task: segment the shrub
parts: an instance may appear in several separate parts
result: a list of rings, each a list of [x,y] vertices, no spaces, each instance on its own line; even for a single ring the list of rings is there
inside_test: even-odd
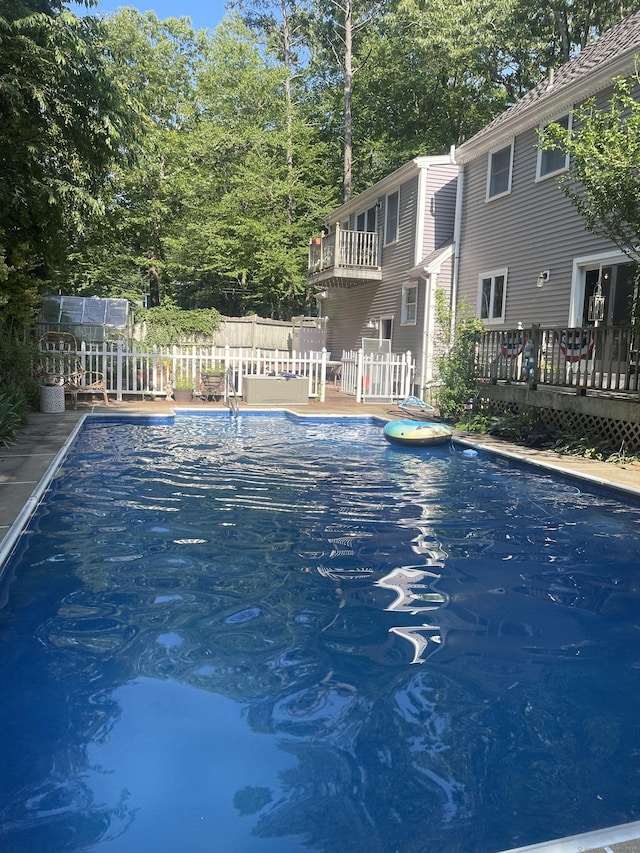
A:
[[[478,394],[478,382],[476,364],[476,347],[483,329],[482,321],[472,316],[467,305],[461,305],[452,331],[452,313],[446,305],[446,298],[443,290],[436,290],[437,313],[444,339],[445,353],[437,359],[439,379],[443,382],[438,399],[441,416],[445,418],[459,418]]]
[[[141,325],[144,331],[143,338],[148,345],[169,346],[190,341],[196,341],[201,338],[209,339],[220,325],[220,314],[214,309],[182,310],[168,298],[164,298],[160,306],[149,308],[137,308],[135,314],[136,323]]]
[[[594,433],[579,433],[552,427],[544,423],[532,413],[526,412],[512,413],[494,412],[489,408],[479,414],[471,415],[457,424],[458,428],[474,433],[492,435],[519,444],[549,450],[562,455],[578,456],[611,463],[626,464],[636,461],[638,456],[625,450],[624,445],[618,447]]]
[[[0,320],[0,391],[11,389],[19,389],[22,393],[25,403],[29,406],[36,407],[38,398],[38,381],[35,374],[35,368],[39,357],[37,348],[33,341],[21,333],[17,333]]]
[[[0,443],[7,445],[12,442],[18,429],[26,423],[29,406],[25,395],[22,389],[14,385],[9,385],[0,390]]]

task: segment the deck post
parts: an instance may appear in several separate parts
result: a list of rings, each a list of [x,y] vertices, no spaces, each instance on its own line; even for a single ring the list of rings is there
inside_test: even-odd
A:
[[[541,333],[539,324],[533,324],[531,328],[530,341],[530,353],[529,360],[525,360],[525,370],[528,362],[528,375],[526,379],[529,389],[533,390],[537,389],[540,366]]]

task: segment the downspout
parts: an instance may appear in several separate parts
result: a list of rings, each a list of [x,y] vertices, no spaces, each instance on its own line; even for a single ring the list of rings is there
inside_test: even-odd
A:
[[[464,176],[464,168],[460,167],[458,173],[456,191],[456,201],[454,221],[454,239],[453,276],[451,300],[451,323],[450,334],[452,339],[455,329],[457,298],[459,279],[460,234],[461,226]],[[455,164],[455,146],[451,146],[450,152],[451,162]]]
[[[414,266],[420,263],[423,257],[425,221],[427,215],[426,200],[427,169],[420,169],[419,173],[417,207]],[[422,313],[423,320],[422,331],[422,347],[419,384],[419,395],[422,396],[426,374],[426,367],[428,356],[427,350],[428,342],[428,316],[430,312],[430,277],[428,273],[424,279],[425,284],[424,295],[425,300]]]
[[[416,228],[414,246],[414,253],[413,266],[417,265],[423,257],[425,220],[427,214],[426,207],[426,188],[428,168],[420,168],[418,178],[417,204],[416,215]]]
[[[424,291],[424,299],[422,337],[422,353],[420,375],[419,395],[422,400],[427,379],[427,366],[429,359],[429,335],[432,294],[432,274],[427,272],[423,279],[425,284]]]

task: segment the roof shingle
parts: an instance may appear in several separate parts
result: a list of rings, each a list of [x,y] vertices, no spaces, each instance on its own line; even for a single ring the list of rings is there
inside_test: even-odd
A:
[[[616,59],[640,51],[640,8],[605,32],[596,40],[588,45],[576,56],[557,69],[548,79],[544,79],[509,108],[495,118],[477,133],[459,147],[458,151],[463,151],[465,147],[476,147],[486,137],[493,136],[503,127],[509,126],[547,100],[557,100],[559,94],[565,91],[570,100],[570,91],[583,81],[614,64]]]

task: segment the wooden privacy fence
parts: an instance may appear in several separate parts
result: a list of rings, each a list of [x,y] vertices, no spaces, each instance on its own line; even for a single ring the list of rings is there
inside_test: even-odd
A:
[[[543,328],[535,325],[527,329],[493,330],[482,334],[477,347],[477,371],[480,378],[492,382],[525,382],[534,387],[538,385],[574,388],[580,395],[590,390],[623,392],[637,397],[640,393],[638,374],[640,367],[640,334],[631,326],[611,326],[561,327]]]

